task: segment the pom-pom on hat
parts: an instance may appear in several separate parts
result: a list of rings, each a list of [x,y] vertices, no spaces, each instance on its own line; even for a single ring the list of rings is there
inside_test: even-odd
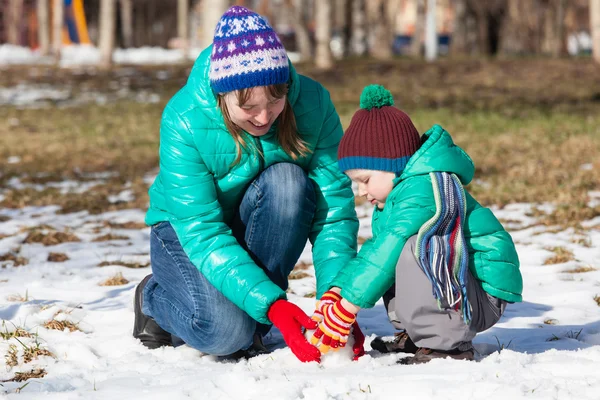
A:
[[[289,79],[289,69],[287,53],[275,32],[264,17],[242,6],[233,6],[224,13],[216,27],[213,42],[213,50],[211,55],[209,75],[211,86],[216,93],[223,93],[252,87],[276,84],[287,83]]]
[[[392,94],[381,85],[370,85],[364,88],[360,98],[360,109],[354,115],[349,126],[343,136],[338,149],[338,162],[341,170],[346,171],[352,169],[363,169],[387,171],[400,175],[411,157],[420,147],[420,135],[407,114],[393,106],[394,102]]]

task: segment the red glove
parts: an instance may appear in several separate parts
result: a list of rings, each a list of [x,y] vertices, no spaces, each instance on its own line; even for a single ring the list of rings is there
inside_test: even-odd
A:
[[[340,300],[341,300],[342,296],[334,291],[328,290],[330,291],[325,292],[321,298],[316,304],[316,308],[311,318],[317,322],[321,322],[323,319],[323,309],[325,305],[329,304],[331,305]]]
[[[356,315],[348,311],[341,304],[341,300],[333,304],[325,304],[323,307],[324,320],[319,323],[318,328],[311,339],[311,343],[315,345],[321,343],[318,347],[322,353],[327,353],[331,348],[335,350],[339,347],[344,347],[347,342],[350,330],[356,319]]]
[[[308,343],[302,332],[302,327],[312,330],[317,328],[318,324],[309,317],[296,305],[285,300],[278,300],[269,307],[267,315],[269,319],[281,332],[284,340],[299,360],[303,362],[320,361],[321,353],[317,348]]]
[[[355,362],[358,358],[362,357],[365,353],[364,347],[365,337],[359,326],[356,320],[352,326],[352,332],[355,340],[353,346],[353,351],[354,355],[353,359]]]

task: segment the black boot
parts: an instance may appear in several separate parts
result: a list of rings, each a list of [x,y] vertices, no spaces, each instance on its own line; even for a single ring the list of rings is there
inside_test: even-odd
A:
[[[238,360],[242,358],[248,359],[257,356],[270,353],[270,351],[264,346],[261,335],[256,332],[253,336],[253,342],[248,349],[244,350],[239,350],[232,354],[224,357],[228,359]]]
[[[394,353],[401,352],[414,354],[417,352],[418,348],[414,343],[409,336],[405,331],[396,332],[393,339],[389,341],[384,340],[380,337],[376,337],[371,343],[371,347],[376,350],[382,353]]]
[[[134,312],[135,316],[134,323],[133,336],[141,341],[143,345],[150,349],[154,349],[165,346],[172,346],[171,334],[163,329],[151,318],[142,313],[143,295],[143,290],[148,281],[152,277],[152,273],[144,278],[136,288],[134,299]]]

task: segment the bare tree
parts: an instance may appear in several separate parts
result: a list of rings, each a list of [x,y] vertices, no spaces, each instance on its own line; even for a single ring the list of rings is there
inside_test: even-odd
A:
[[[592,36],[593,56],[594,60],[598,63],[600,63],[600,0],[590,0],[590,28]]]
[[[416,15],[413,34],[412,36],[410,49],[409,50],[409,54],[414,57],[419,57],[421,54],[422,44],[424,35],[425,23],[425,0],[416,0]]]
[[[450,50],[453,55],[463,55],[467,54],[467,19],[468,17],[466,0],[457,0],[453,3],[455,4],[453,30]]]
[[[438,40],[437,36],[436,15],[436,0],[428,0],[427,3],[426,26],[425,29],[425,56],[428,61],[434,61],[437,57],[437,48]]]
[[[184,59],[188,59],[189,41],[189,17],[188,0],[178,0],[177,7],[177,25],[178,37],[181,42],[181,49],[184,55]]]
[[[20,28],[25,22],[23,19],[23,0],[8,0],[8,11],[5,18],[7,42],[14,45],[20,45]]]
[[[559,57],[566,54],[565,22],[566,6],[567,0],[557,0],[556,23],[556,40],[553,49],[553,57]]]
[[[365,10],[365,0],[352,0],[351,7],[352,18],[351,22],[352,26],[351,49],[350,53],[356,55],[362,55],[366,52],[367,46],[366,40],[367,34],[366,24],[367,20]]]
[[[123,37],[123,43],[124,47],[128,48],[133,46],[133,0],[119,0],[121,21],[121,30]]]
[[[392,55],[392,42],[394,38],[397,13],[399,2],[394,0],[368,0],[366,3],[366,12],[369,30],[369,52],[374,58],[381,59],[389,59]]]
[[[101,0],[100,5],[100,23],[99,46],[101,58],[100,61],[100,67],[109,67],[112,63],[112,54],[114,49],[115,33],[115,21],[116,15],[115,0]]]
[[[307,8],[307,0],[285,0],[285,5],[290,16],[292,25],[295,33],[296,44],[300,53],[300,58],[303,62],[312,58],[312,46],[309,35],[305,15],[305,11]]]
[[[52,51],[54,56],[56,57],[57,61],[60,59],[60,55],[62,44],[62,35],[64,16],[64,1],[53,1],[52,22]]]
[[[37,0],[37,9],[38,31],[38,37],[41,55],[48,55],[50,51],[49,23],[49,17],[48,0]]]
[[[316,67],[322,70],[328,70],[333,68],[333,58],[330,45],[332,34],[331,35],[332,15],[332,0],[317,0],[315,6],[315,26],[316,48],[315,61]]]
[[[229,5],[229,1],[225,0],[203,0],[202,3],[202,36],[200,42],[201,47],[204,48],[208,46],[212,43],[216,26],[222,15],[227,9]]]

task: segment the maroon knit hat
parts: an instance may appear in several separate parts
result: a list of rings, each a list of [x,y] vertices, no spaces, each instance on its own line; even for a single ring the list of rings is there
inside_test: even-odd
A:
[[[393,106],[394,102],[390,92],[380,85],[369,85],[363,90],[360,100],[360,109],[354,115],[349,126],[345,132],[338,147],[338,160],[339,166],[342,171],[353,169],[363,169],[387,171],[400,175],[411,157],[420,147],[420,135],[407,114]]]

